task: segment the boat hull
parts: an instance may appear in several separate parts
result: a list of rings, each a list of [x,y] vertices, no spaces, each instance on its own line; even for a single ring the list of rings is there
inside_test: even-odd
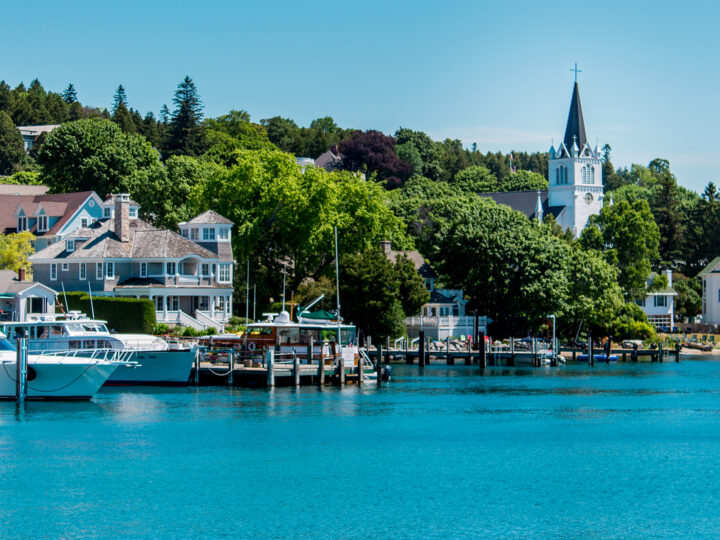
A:
[[[156,386],[184,386],[188,384],[195,357],[195,350],[166,350],[162,351],[136,351],[128,360],[132,362],[137,362],[137,365],[122,365],[115,371],[105,384],[111,386],[149,385]]]
[[[26,400],[90,400],[118,367],[117,364],[78,357],[66,359],[62,357],[36,357],[31,356],[28,360],[28,379],[26,385]],[[16,399],[16,360],[2,359],[0,369],[0,399]]]

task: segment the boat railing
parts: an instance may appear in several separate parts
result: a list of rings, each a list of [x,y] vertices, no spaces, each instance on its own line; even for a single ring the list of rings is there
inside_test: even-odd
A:
[[[138,363],[130,360],[135,351],[123,349],[102,348],[100,349],[81,349],[57,350],[37,352],[31,353],[43,356],[59,357],[82,358],[91,359],[100,362],[106,362],[130,365],[134,365]]]

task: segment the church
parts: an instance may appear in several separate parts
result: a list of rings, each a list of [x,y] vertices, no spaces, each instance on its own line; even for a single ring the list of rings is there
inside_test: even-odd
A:
[[[552,145],[549,151],[548,189],[541,191],[500,192],[480,194],[489,197],[499,204],[504,204],[524,213],[529,219],[541,219],[550,212],[564,229],[570,229],[577,238],[587,224],[590,216],[598,214],[603,205],[602,153],[597,146],[593,149],[588,143],[577,81],[575,80],[564,138],[557,149]]]

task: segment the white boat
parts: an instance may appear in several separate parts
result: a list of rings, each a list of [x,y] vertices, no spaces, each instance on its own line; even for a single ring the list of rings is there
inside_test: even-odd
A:
[[[165,340],[155,336],[143,334],[127,334],[109,333],[106,321],[90,319],[78,312],[72,312],[67,315],[46,315],[36,317],[24,322],[0,322],[0,330],[10,338],[27,337],[29,353],[37,353],[67,351],[84,353],[98,349],[107,349],[131,352],[127,363],[118,367],[105,384],[110,385],[149,385],[178,386],[187,385],[195,357],[194,349],[171,350]]]
[[[126,357],[122,352],[108,350],[95,351],[87,355],[35,354],[28,354],[25,390],[25,400],[68,400],[72,399],[85,400],[91,399],[112,374],[125,363]],[[2,335],[0,339],[0,399],[16,399],[17,364],[17,354],[13,345]]]

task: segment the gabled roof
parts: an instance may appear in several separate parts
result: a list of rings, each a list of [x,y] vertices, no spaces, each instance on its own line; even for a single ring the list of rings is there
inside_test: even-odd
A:
[[[42,195],[46,194],[49,189],[46,185],[36,185],[0,184],[0,195],[22,195],[29,196]]]
[[[702,271],[698,274],[699,276],[714,273],[720,273],[720,257],[716,257],[708,263]]]
[[[80,229],[67,238],[89,238],[77,246],[73,252],[66,251],[66,242],[57,242],[30,256],[30,262],[51,259],[72,260],[70,259],[124,259],[165,258],[178,259],[193,255],[207,259],[214,259],[218,257],[212,252],[181,236],[173,231],[157,229],[143,220],[137,219],[130,219],[130,242],[121,242],[114,232],[114,219],[102,219],[89,228]]]
[[[587,139],[579,93],[579,87],[577,82],[574,83],[572,98],[564,137],[563,141],[567,149],[572,149],[574,143],[578,149],[582,150],[587,143]]]
[[[0,294],[18,294],[28,289],[39,285],[44,288],[54,293],[56,293],[48,287],[37,282],[29,281],[20,281],[16,272],[9,270],[0,270]]]
[[[223,216],[212,210],[208,210],[180,225],[189,224],[233,224],[233,222]]]
[[[390,250],[385,253],[389,260],[395,263],[399,257],[405,256],[410,260],[421,277],[428,279],[433,279],[437,278],[437,274],[418,251],[413,250],[411,251],[394,251]]]
[[[91,191],[71,193],[59,194],[27,195],[5,194],[0,193],[0,232],[5,233],[16,232],[17,226],[16,212],[21,208],[26,217],[34,217],[38,204],[42,204],[45,214],[51,217],[61,217],[47,232],[38,233],[36,225],[28,229],[37,236],[56,235],[88,198],[95,194]]]
[[[500,192],[479,193],[480,196],[490,198],[499,204],[503,204],[523,213],[530,219],[536,219],[536,212],[538,193],[537,189],[530,191]],[[540,197],[542,205],[543,215],[552,214],[556,219],[565,207],[551,207],[548,203],[548,190],[540,190]]]
[[[435,289],[430,292],[430,297],[427,303],[434,304],[455,304],[457,300],[455,297],[451,298],[441,293],[436,289]]]

